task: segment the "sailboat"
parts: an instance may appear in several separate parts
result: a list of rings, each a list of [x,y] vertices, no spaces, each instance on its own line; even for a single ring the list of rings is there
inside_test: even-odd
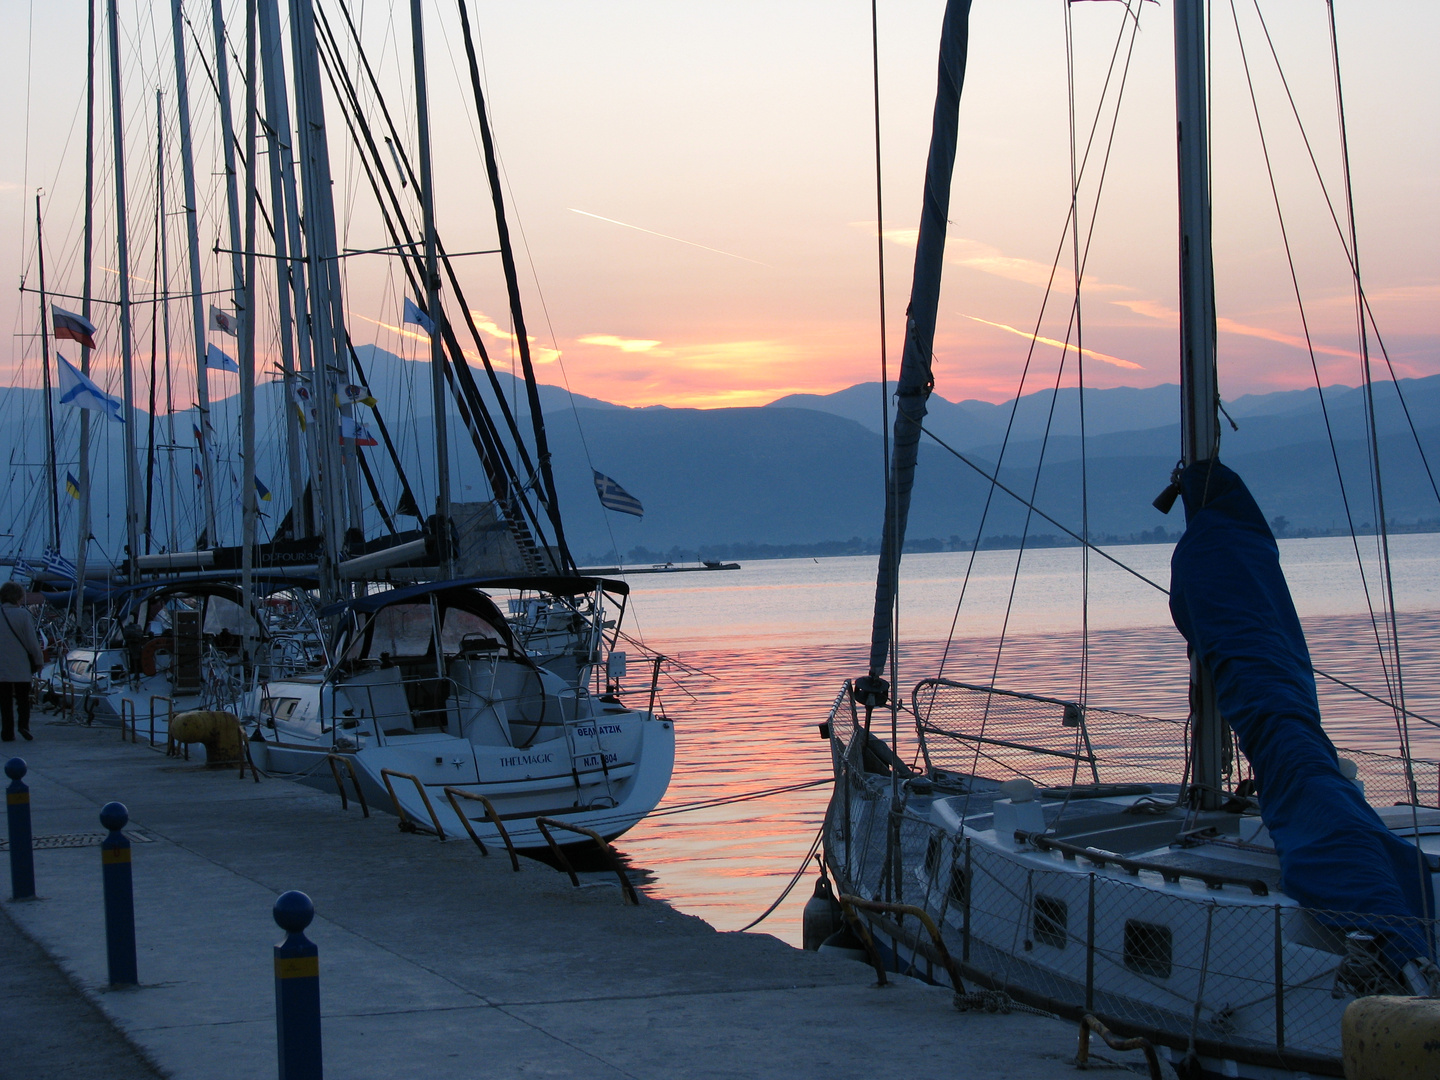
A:
[[[1193,1076],[1340,1075],[1340,1016],[1357,995],[1438,993],[1434,887],[1440,868],[1440,814],[1433,787],[1416,781],[1417,760],[1335,749],[1322,728],[1311,661],[1266,518],[1244,484],[1219,458],[1208,149],[1205,4],[1176,0],[1174,7],[1181,228],[1182,459],[1157,509],[1182,499],[1188,524],[1172,561],[1171,612],[1189,647],[1191,714],[1184,722],[1158,720],[1022,690],[938,677],[920,679],[907,694],[887,680],[900,556],[926,400],[968,36],[969,0],[949,0],[942,31],[940,77],[895,422],[869,670],[842,688],[822,728],[832,751],[836,783],[824,826],[825,859],[845,911],[875,966],[952,984],[960,1007],[1028,1006],[1148,1041]],[[916,758],[900,753],[901,724],[914,727]]]

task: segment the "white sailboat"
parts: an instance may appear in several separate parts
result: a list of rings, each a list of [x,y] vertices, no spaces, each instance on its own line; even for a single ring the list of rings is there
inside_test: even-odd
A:
[[[1191,648],[1190,718],[1168,722],[976,682],[923,678],[907,694],[887,681],[900,553],[925,409],[960,95],[968,43],[969,0],[950,0],[942,37],[940,81],[897,410],[869,672],[841,690],[825,727],[837,782],[824,829],[828,866],[875,965],[954,984],[961,1006],[1025,1004],[1072,1019],[1094,1017],[1119,1033],[1147,1038],[1189,1075],[1244,1076],[1340,1075],[1340,1013],[1359,994],[1437,994],[1434,882],[1440,871],[1440,795],[1430,783],[1436,763],[1334,749],[1322,730],[1310,659],[1266,521],[1239,478],[1220,464],[1208,157],[1205,5],[1199,0],[1174,2],[1181,223],[1182,456],[1166,498],[1184,497],[1188,525],[1173,562],[1171,609]],[[914,727],[916,759],[897,753],[901,725]]]

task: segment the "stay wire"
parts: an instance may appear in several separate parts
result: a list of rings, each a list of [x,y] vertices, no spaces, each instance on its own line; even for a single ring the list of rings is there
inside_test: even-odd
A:
[[[1376,608],[1358,539],[1354,516],[1340,463],[1337,443],[1324,393],[1304,303],[1289,237],[1289,231],[1281,204],[1269,149],[1269,141],[1262,122],[1245,43],[1240,27],[1234,0],[1229,0],[1240,53],[1274,205],[1316,388],[1351,542],[1355,555],[1368,614],[1375,640],[1388,693],[1393,700],[1395,690],[1385,652],[1382,630],[1376,614]]]

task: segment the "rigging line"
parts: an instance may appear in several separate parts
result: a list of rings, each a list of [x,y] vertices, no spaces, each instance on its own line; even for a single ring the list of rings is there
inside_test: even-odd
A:
[[[797,870],[775,901],[760,915],[738,931],[741,933],[749,931],[770,916],[790,894],[803,877],[809,866],[810,861],[817,853],[823,840],[824,834],[824,825],[822,824],[816,835],[815,839],[805,857]]]
[[[437,237],[437,246],[454,294],[482,362],[520,462],[528,477],[534,478],[536,469],[506,398],[466,300],[448,253]],[[418,187],[418,179],[404,151],[402,141],[367,55],[361,46],[359,35],[346,4],[342,0],[340,9],[356,46],[357,56],[403,166],[402,178],[407,179],[411,187]],[[409,236],[408,225],[400,209],[401,203],[389,180],[389,173],[370,132],[370,124],[363,118],[358,91],[347,67],[340,64],[337,70],[343,81],[359,123],[376,163],[376,173],[385,186],[391,201],[397,208],[397,218]],[[323,10],[317,9],[326,42],[336,57],[340,56],[338,41]],[[523,489],[526,485],[519,481],[519,472],[509,465],[509,456],[500,442],[497,429],[486,412],[486,421],[494,431],[501,455],[506,463],[506,471],[513,476],[515,487]],[[467,362],[459,367],[459,377],[468,394],[473,387],[474,401],[481,400]],[[392,228],[392,238],[401,246]],[[455,351],[462,356],[456,343]],[[531,512],[527,502],[526,513]]]
[[[1360,548],[1353,513],[1343,475],[1334,433],[1315,355],[1285,219],[1272,166],[1267,137],[1262,123],[1245,45],[1238,21],[1234,0],[1229,0],[1242,61],[1272,195],[1303,331],[1317,390],[1317,395],[1336,473],[1337,481],[1373,633],[1375,637],[1388,693],[1394,696],[1387,659],[1364,561]]]
[[[899,505],[899,477],[893,474],[889,414],[888,359],[886,336],[883,207],[883,180],[878,42],[878,0],[871,0],[872,90],[875,161],[875,184],[877,223],[877,266],[879,307],[882,458],[883,480],[887,490],[887,519],[890,525],[893,565],[885,570],[890,579],[893,591],[890,606],[889,660],[891,721],[890,742],[892,751],[898,753],[898,711],[900,607],[899,567],[902,557],[898,513],[891,513],[889,509]],[[898,801],[898,770],[891,769],[891,792],[892,812]],[[933,382],[933,356],[927,365]],[[870,709],[874,706],[867,706],[867,736]],[[897,398],[897,412],[904,407]],[[908,316],[906,336],[910,333]]]
[[[1395,677],[1395,718],[1407,783],[1414,837],[1419,837],[1418,792],[1413,769],[1408,718],[1405,714],[1404,682],[1384,498],[1374,400],[1373,374],[1369,351],[1365,301],[1361,282],[1352,180],[1333,0],[1326,0],[1343,173],[1346,214],[1349,228],[1353,279],[1371,447],[1371,466],[1381,560],[1381,579],[1385,592],[1386,612]],[[1429,866],[1417,842],[1415,848],[1417,877],[1422,888],[1430,882]],[[1435,946],[1435,928],[1432,920],[1427,928],[1429,951],[1433,954]]]
[[[1033,503],[1041,477],[1044,457],[1047,450],[1058,400],[1060,385],[1064,372],[1066,353],[1062,349],[1062,354],[1058,365],[1040,448],[1040,453],[1036,465],[1030,500],[1026,503],[1027,510],[1020,548],[1018,549],[1003,623],[996,649],[995,659],[991,674],[991,686],[995,683],[1002,660],[1008,623],[1013,612],[1013,606],[1018,587],[1019,574],[1028,541],[1029,532],[1033,519]],[[1113,146],[1114,134],[1118,127],[1119,111],[1121,97],[1118,94],[1115,109],[1112,115],[1110,137],[1107,143],[1101,167],[1101,173],[1096,192],[1096,204],[1097,210],[1108,172],[1108,166]],[[1088,260],[1088,254],[1093,239],[1094,229],[1099,212],[1092,217],[1086,240],[1084,258],[1080,263],[1081,273]],[[1123,94],[1124,82],[1128,77],[1129,64],[1135,41],[1135,32],[1132,32],[1131,47],[1127,54],[1126,64],[1122,78],[1121,94]],[[1078,313],[1077,307],[1072,307],[1070,323],[1067,327],[1066,338],[1067,345],[1074,327]],[[1064,242],[1064,233],[1062,232],[1061,246],[1057,251],[1051,274],[1051,282],[1058,271],[1058,265]],[[1078,234],[1078,221],[1074,213],[1067,211],[1067,223],[1072,231]],[[1122,20],[1120,34],[1111,59],[1112,70],[1119,48],[1119,43],[1123,38],[1126,23]],[[1103,98],[1097,107],[1097,118],[1092,127],[1091,143],[1099,125],[1099,117],[1103,111],[1104,103]],[[980,726],[982,734],[986,728],[990,713],[988,697]],[[974,564],[975,552],[973,550],[970,565]],[[1031,347],[1032,355],[1035,342],[1032,339]],[[978,551],[979,541],[977,536],[976,548]],[[1068,18],[1069,10],[1067,4],[1066,12]],[[1015,408],[1018,409],[1018,395]],[[958,606],[955,620],[958,620]],[[1107,75],[1107,87],[1110,80]],[[1036,335],[1038,339],[1038,324]],[[968,808],[968,793],[966,804]],[[1136,23],[1138,33],[1138,19]],[[1012,410],[1012,422],[1014,414]]]
[[[1329,31],[1344,184],[1345,206],[1350,239],[1351,265],[1355,293],[1357,326],[1364,382],[1378,542],[1381,559],[1381,581],[1384,592],[1385,614],[1395,676],[1396,720],[1402,751],[1407,761],[1407,774],[1413,799],[1415,792],[1414,778],[1408,765],[1410,750],[1408,725],[1403,714],[1404,688],[1391,562],[1375,410],[1373,378],[1358,256],[1358,236],[1355,217],[1353,191],[1333,0],[1327,0]]]
[[[1345,254],[1370,323],[1376,334],[1377,342],[1396,387],[1397,394],[1415,440],[1417,448],[1436,496],[1440,501],[1440,487],[1431,471],[1428,458],[1421,443],[1399,382],[1382,339],[1366,293],[1355,266],[1354,256],[1325,181],[1308,134],[1289,84],[1258,0],[1252,0],[1255,12],[1303,142],[1313,171]]]
[[[1056,250],[1022,370],[1015,399],[1012,403],[996,464],[997,475],[1008,451],[1021,398],[1038,342],[1039,334],[1053,289],[1069,226],[1069,208]],[[971,579],[985,524],[988,520],[994,493],[993,486],[988,492],[976,529],[976,537],[962,582],[945,649],[937,673],[943,675],[945,665],[948,660],[961,609]],[[1079,171],[1082,179],[1087,169],[1105,99],[1114,71],[1125,29],[1123,21],[1116,39],[1097,111],[1087,140],[1086,149]],[[1137,14],[1116,97],[1117,118],[1120,102],[1123,98],[1138,30],[1138,18]],[[1114,135],[1113,126],[1102,169],[1102,185],[1104,172],[1108,170],[1108,162]]]

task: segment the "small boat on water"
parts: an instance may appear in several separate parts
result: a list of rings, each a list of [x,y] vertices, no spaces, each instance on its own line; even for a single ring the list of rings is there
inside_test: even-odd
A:
[[[918,446],[932,381],[931,358],[968,35],[969,0],[949,0],[941,45],[940,80],[895,423],[869,672],[843,687],[822,727],[832,752],[836,784],[823,830],[827,862],[850,918],[868,934],[875,964],[954,985],[963,1007],[1006,1007],[1011,1000],[1072,1019],[1094,1018],[1120,1034],[1148,1039],[1188,1075],[1252,1078],[1341,1074],[1340,1015],[1356,997],[1379,994],[1440,996],[1434,892],[1440,872],[1440,800],[1436,761],[1334,748],[1323,729],[1312,663],[1266,518],[1240,478],[1220,463],[1208,154],[1205,5],[1196,0],[1174,2],[1181,221],[1182,459],[1156,509],[1183,498],[1188,524],[1173,558],[1169,604],[1191,660],[1190,716],[1171,721],[1100,708],[1082,695],[1074,699],[940,677],[923,678],[906,694],[888,680],[899,564]],[[1385,702],[1402,732],[1410,715],[1399,695]],[[1124,14],[1138,26],[1141,4]]]
[[[455,580],[386,590],[337,605],[338,626],[327,669],[270,680],[242,700],[239,713],[249,720],[252,756],[261,769],[298,777],[312,786],[358,785],[370,803],[393,808],[417,827],[452,837],[471,831],[487,843],[502,844],[501,827],[518,849],[547,847],[534,818],[551,817],[614,839],[656,806],[666,791],[674,761],[674,726],[665,716],[627,706],[620,697],[625,654],[615,650],[620,616],[606,620],[606,597],[622,608],[629,589],[623,581],[550,577],[539,579]],[[498,591],[519,593],[514,606],[533,620],[512,624],[491,596]],[[650,709],[655,709],[657,665],[649,689]],[[543,634],[532,623],[538,610],[546,614]]]

